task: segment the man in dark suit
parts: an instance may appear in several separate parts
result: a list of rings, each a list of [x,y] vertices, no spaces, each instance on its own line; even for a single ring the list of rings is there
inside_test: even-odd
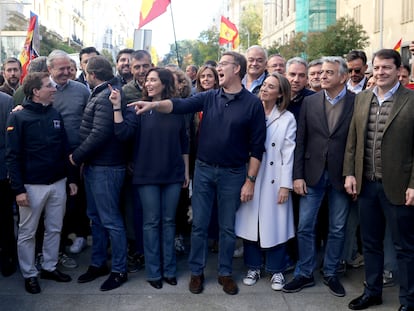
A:
[[[342,166],[344,153],[348,130],[352,115],[355,94],[346,90],[346,82],[348,69],[344,59],[337,57],[324,57],[322,61],[321,78],[322,91],[304,98],[301,110],[298,127],[296,144],[294,168],[294,191],[301,196],[300,200],[299,223],[297,235],[299,250],[299,257],[294,274],[294,279],[283,287],[284,292],[297,292],[306,287],[314,286],[313,270],[316,264],[315,227],[319,209],[324,195],[328,194],[330,222],[323,269],[324,273],[324,282],[329,288],[332,294],[338,296],[345,296],[345,291],[337,276],[337,270],[342,252],[345,233],[345,225],[348,213],[349,199],[343,187]]]
[[[345,189],[359,202],[361,230],[365,261],[365,275],[366,285],[363,294],[350,302],[349,309],[360,310],[382,303],[383,244],[386,221],[390,225],[400,273],[400,311],[414,310],[414,211],[413,207],[414,203],[414,92],[403,87],[398,80],[401,62],[399,53],[390,49],[382,49],[373,55],[373,72],[378,84],[372,91],[366,90],[356,97],[355,109],[349,132],[344,160]]]

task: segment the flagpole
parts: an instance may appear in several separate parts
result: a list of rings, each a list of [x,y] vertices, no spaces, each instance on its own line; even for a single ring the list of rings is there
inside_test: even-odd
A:
[[[170,8],[172,23],[174,36],[174,40],[176,49],[176,53],[178,65],[181,69],[181,61],[179,57],[178,46],[178,44],[176,38],[175,26],[174,22],[172,6],[172,0],[170,2]]]

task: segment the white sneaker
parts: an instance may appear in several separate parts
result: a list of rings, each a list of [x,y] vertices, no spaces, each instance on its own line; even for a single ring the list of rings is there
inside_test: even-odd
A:
[[[285,284],[285,280],[284,277],[282,273],[274,273],[271,279],[271,288],[276,291],[281,291]]]
[[[243,257],[244,253],[244,248],[245,247],[241,246],[240,247],[234,250],[233,258],[239,258]]]
[[[245,278],[243,279],[243,283],[248,286],[251,286],[255,284],[260,277],[260,269],[249,269],[247,273]]]
[[[78,267],[78,265],[75,259],[72,258],[67,256],[66,254],[62,253],[59,254],[59,258],[58,265],[59,263],[62,267],[70,269],[73,269]]]
[[[70,252],[75,254],[79,253],[84,249],[87,247],[87,242],[85,238],[81,237],[76,237],[72,245],[70,246],[69,250]]]

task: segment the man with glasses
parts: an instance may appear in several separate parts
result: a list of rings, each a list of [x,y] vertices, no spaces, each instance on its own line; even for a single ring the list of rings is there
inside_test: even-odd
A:
[[[31,73],[26,76],[23,86],[26,99],[23,105],[24,109],[12,113],[8,119],[6,134],[6,164],[10,175],[11,187],[16,195],[15,199],[19,209],[18,252],[18,258],[20,269],[25,280],[25,290],[32,294],[40,293],[41,289],[38,282],[38,271],[35,265],[35,237],[36,231],[43,213],[45,230],[42,251],[44,260],[40,272],[40,278],[62,282],[70,282],[72,277],[57,270],[60,238],[66,202],[66,181],[69,176],[68,187],[70,195],[75,195],[78,187],[74,183],[76,176],[76,171],[70,168],[68,160],[69,147],[62,117],[52,105],[57,90],[49,77],[49,73]]]
[[[368,67],[367,62],[367,58],[365,52],[357,50],[353,50],[347,54],[346,58],[349,75],[349,78],[347,84],[347,89],[357,94],[366,88],[367,80],[365,73]]]
[[[266,50],[261,47],[257,45],[249,47],[246,53],[247,63],[247,71],[245,76],[242,81],[242,83],[248,91],[249,90],[252,94],[258,95],[261,86],[263,82],[267,75],[266,67],[267,61],[267,54]]]
[[[191,277],[189,285],[190,292],[197,294],[202,293],[204,282],[204,270],[206,265],[207,255],[208,227],[215,196],[217,200],[219,223],[219,242],[218,283],[223,286],[223,291],[228,294],[233,295],[238,293],[238,287],[232,276],[232,260],[236,238],[234,230],[235,220],[235,214],[241,203],[252,200],[254,191],[254,184],[264,150],[264,145],[266,133],[264,110],[260,100],[245,89],[241,82],[246,72],[247,63],[245,57],[239,53],[227,51],[223,54],[217,67],[220,88],[198,93],[191,97],[182,99],[178,98],[153,102],[145,102],[141,101],[134,103],[138,114],[155,109],[160,112],[182,114],[203,111],[203,120],[200,127],[192,200],[193,218],[191,238],[191,250],[189,256],[189,264],[191,271]]]
[[[269,74],[275,72],[277,72],[283,75],[285,75],[286,69],[286,60],[279,54],[273,54],[268,57],[267,66],[267,70]]]

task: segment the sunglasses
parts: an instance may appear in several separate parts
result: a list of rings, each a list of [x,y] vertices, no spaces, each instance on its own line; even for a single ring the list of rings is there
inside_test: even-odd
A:
[[[348,69],[348,72],[351,73],[352,73],[352,71],[357,74],[361,73],[361,70],[363,69],[359,68],[357,69]]]

